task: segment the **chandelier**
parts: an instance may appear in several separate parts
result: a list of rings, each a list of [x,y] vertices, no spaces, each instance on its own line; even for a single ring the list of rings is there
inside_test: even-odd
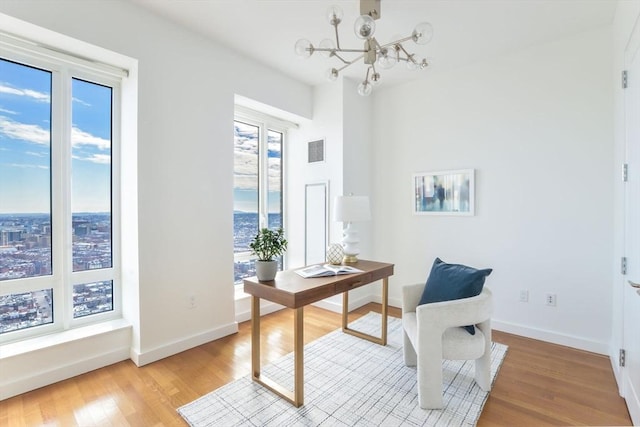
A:
[[[409,70],[420,70],[425,69],[430,65],[426,58],[419,60],[415,58],[415,54],[409,53],[402,44],[410,40],[422,46],[432,40],[433,32],[432,24],[425,22],[419,23],[409,36],[383,44],[379,43],[374,36],[376,25],[375,20],[380,18],[380,0],[360,0],[360,15],[354,23],[355,36],[364,40],[364,47],[360,49],[341,48],[338,32],[338,25],[342,22],[343,12],[339,6],[335,5],[328,8],[327,17],[329,24],[334,26],[335,40],[327,39],[322,40],[316,48],[309,40],[303,39],[298,40],[295,45],[296,55],[303,58],[308,58],[316,52],[320,52],[324,56],[329,58],[334,57],[339,60],[340,64],[327,70],[326,75],[328,80],[335,81],[343,70],[362,59],[367,68],[364,80],[358,86],[357,92],[364,97],[371,94],[373,86],[377,86],[380,82],[381,77],[376,68],[389,69],[399,63],[404,62]],[[344,56],[356,53],[360,54],[349,60]]]

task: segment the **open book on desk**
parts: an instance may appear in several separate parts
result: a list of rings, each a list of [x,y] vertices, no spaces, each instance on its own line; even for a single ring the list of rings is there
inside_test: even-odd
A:
[[[347,274],[359,273],[364,271],[354,267],[342,265],[337,265],[326,264],[322,265],[315,265],[294,271],[301,276],[305,278],[311,278],[331,276]]]

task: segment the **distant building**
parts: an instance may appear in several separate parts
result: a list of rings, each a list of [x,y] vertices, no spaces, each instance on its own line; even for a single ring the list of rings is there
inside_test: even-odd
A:
[[[73,220],[72,225],[73,231],[76,236],[86,236],[90,234],[91,228],[91,223],[87,220]]]
[[[0,246],[7,246],[13,243],[22,241],[23,237],[23,229],[4,229],[0,231]]]

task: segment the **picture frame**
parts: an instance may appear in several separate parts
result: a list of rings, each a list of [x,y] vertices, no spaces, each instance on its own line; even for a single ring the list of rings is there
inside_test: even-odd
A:
[[[328,195],[329,181],[308,183],[305,186],[305,265],[320,263],[326,261],[326,253],[328,242],[329,219],[328,210]]]
[[[475,216],[475,169],[463,169],[446,171],[416,173],[412,175],[413,197],[413,214],[418,215],[442,215]]]

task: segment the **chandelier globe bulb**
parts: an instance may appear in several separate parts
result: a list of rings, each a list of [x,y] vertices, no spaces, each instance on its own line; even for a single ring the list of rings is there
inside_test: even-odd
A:
[[[416,25],[412,34],[412,38],[415,43],[421,45],[427,44],[433,37],[433,26],[427,22],[423,22]]]
[[[294,48],[296,55],[300,58],[309,58],[313,54],[314,48],[310,41],[306,39],[299,39],[295,44]]]
[[[357,91],[359,95],[364,96],[368,96],[371,94],[372,90],[372,86],[370,82],[366,80],[365,80],[358,85]]]
[[[379,73],[376,72],[372,74],[370,80],[370,84],[373,86],[379,86],[381,81],[381,77]]]
[[[407,69],[413,71],[417,70],[420,66],[421,65],[417,62],[413,62],[415,61],[414,59],[410,57],[411,58],[407,58],[407,64],[406,62]]]
[[[381,54],[378,59],[378,63],[381,68],[386,69],[390,69],[394,67],[397,61],[395,48],[392,46],[388,46],[382,50]]]
[[[358,38],[366,40],[370,38],[374,35],[376,27],[375,20],[371,16],[367,15],[360,15],[356,20],[354,26],[354,30],[355,34]]]
[[[328,50],[323,50],[319,52],[325,57],[331,57],[334,53],[335,49],[335,45],[333,41],[330,39],[323,39],[319,44],[319,48],[324,49],[330,49]]]
[[[327,80],[332,82],[337,80],[337,79],[339,75],[339,71],[335,68],[330,68],[325,72],[325,76]]]
[[[326,17],[330,25],[337,25],[342,21],[343,15],[343,9],[338,5],[332,5],[327,9],[326,13]]]

